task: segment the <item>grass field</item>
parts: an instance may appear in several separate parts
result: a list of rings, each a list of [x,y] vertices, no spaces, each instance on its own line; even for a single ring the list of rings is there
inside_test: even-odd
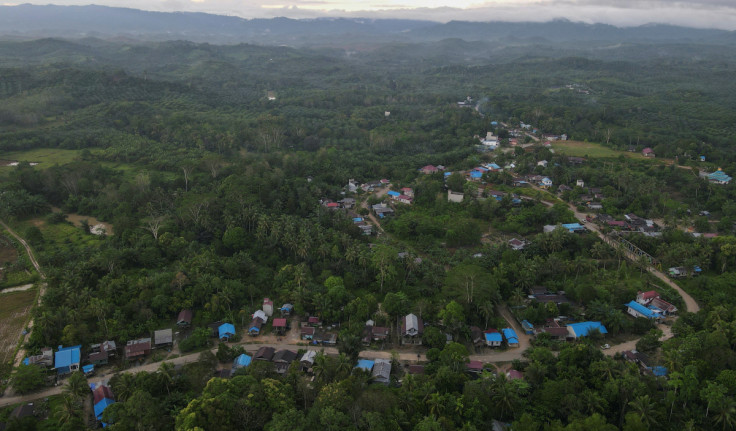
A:
[[[0,159],[27,162],[36,162],[45,166],[50,166],[54,164],[64,164],[72,162],[78,158],[81,152],[80,150],[52,149],[34,149],[29,151],[4,152],[0,153]],[[94,153],[94,150],[89,150],[93,153]]]
[[[37,287],[24,291],[0,294],[0,357],[4,364],[13,360],[13,354],[18,343],[23,329],[28,317],[28,313],[36,300],[37,291]]]
[[[596,143],[576,141],[557,141],[552,143],[552,147],[556,153],[569,156],[599,158],[616,158],[623,155],[625,157],[642,160],[647,159],[639,152],[635,152],[619,151],[608,148],[600,144]]]

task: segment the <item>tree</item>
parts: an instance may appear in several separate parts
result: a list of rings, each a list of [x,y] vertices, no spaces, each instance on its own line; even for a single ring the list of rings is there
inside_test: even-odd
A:
[[[44,386],[45,382],[44,372],[41,367],[34,365],[27,365],[21,364],[15,371],[11,379],[11,384],[15,391],[21,394],[25,394],[31,392]]]
[[[446,305],[444,309],[440,311],[439,316],[445,326],[452,332],[455,337],[457,337],[460,329],[465,323],[465,319],[463,307],[455,301],[452,301]]]
[[[466,180],[461,173],[457,172],[453,172],[447,179],[446,184],[448,189],[456,192],[460,192],[464,190],[464,186],[466,182]]]
[[[396,334],[399,335],[400,331],[400,318],[408,312],[409,308],[409,300],[403,292],[394,293],[390,292],[385,295],[382,305],[382,309],[388,314],[396,319]]]
[[[387,245],[379,244],[374,248],[371,260],[377,272],[377,278],[380,284],[380,292],[383,293],[385,282],[391,280],[395,276],[396,270],[394,266],[394,263],[397,258],[397,250]]]
[[[70,396],[76,399],[81,402],[84,398],[90,394],[90,388],[86,378],[82,372],[76,371],[69,377],[63,391],[65,394]]]

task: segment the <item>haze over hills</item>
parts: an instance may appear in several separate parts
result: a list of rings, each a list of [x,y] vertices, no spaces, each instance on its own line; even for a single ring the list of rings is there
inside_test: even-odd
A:
[[[24,39],[46,37],[79,38],[83,37],[116,38],[128,38],[148,40],[188,40],[196,42],[231,43],[285,44],[295,46],[314,45],[335,46],[377,42],[423,42],[454,38],[470,41],[522,41],[535,43],[556,42],[685,42],[727,44],[736,42],[736,32],[710,29],[699,29],[656,24],[623,28],[605,24],[588,24],[557,20],[544,23],[480,22],[453,21],[446,23],[391,19],[324,18],[299,20],[286,18],[262,19],[244,19],[236,17],[199,13],[178,12],[174,13],[156,12],[93,5],[83,6],[40,6],[25,4],[17,6],[0,6],[0,37]]]

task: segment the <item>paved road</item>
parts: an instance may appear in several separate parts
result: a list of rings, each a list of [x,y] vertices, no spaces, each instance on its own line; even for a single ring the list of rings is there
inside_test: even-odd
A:
[[[31,248],[26,241],[1,220],[0,221],[0,225],[18,241],[21,243],[26,250],[30,261],[38,273],[42,281],[40,284],[40,290],[37,296],[37,301],[35,305],[40,305],[41,301],[46,289],[47,285],[45,281],[45,275],[42,271],[40,266]],[[19,339],[22,340],[21,345],[25,344],[30,336],[33,325],[32,316],[27,325],[22,330],[28,327],[28,332],[24,335],[19,333]],[[15,367],[18,366],[26,355],[25,349],[19,349],[13,362]],[[29,314],[32,310],[32,307],[28,309]]]

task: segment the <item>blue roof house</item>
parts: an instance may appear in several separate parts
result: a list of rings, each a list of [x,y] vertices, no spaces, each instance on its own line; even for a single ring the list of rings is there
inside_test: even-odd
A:
[[[718,170],[714,172],[707,175],[709,182],[717,184],[729,184],[732,179],[733,178],[729,176],[719,168]]]
[[[218,327],[219,340],[227,341],[236,334],[235,328],[233,324],[228,323],[224,323]]]
[[[479,180],[482,178],[483,172],[476,170],[474,170],[470,172],[470,178],[474,180]]]
[[[519,345],[519,339],[515,331],[511,328],[503,328],[502,331],[503,335],[506,340],[507,344],[511,347],[518,347]]]
[[[649,319],[657,319],[662,317],[661,310],[649,308],[633,300],[627,304],[627,313],[634,317],[643,317]]]
[[[94,405],[94,410],[95,416],[97,420],[101,421],[104,410],[110,405],[114,404],[116,402],[109,398],[104,398]],[[103,427],[106,427],[107,424],[103,423]]]
[[[399,192],[393,191],[388,191],[387,194],[393,198],[396,198],[401,195]]]
[[[359,359],[357,365],[354,367],[364,370],[368,372],[372,371],[374,365],[374,361],[370,360],[363,359]]]
[[[501,333],[497,332],[487,332],[483,335],[485,336],[486,345],[490,347],[497,347],[501,345],[502,341],[502,337]]]
[[[242,354],[235,358],[232,368],[234,370],[245,367],[249,366],[251,363],[252,359],[249,355],[243,354]]]
[[[552,180],[550,178],[546,177],[545,177],[540,181],[539,186],[543,188],[548,188],[552,186],[553,184]]]
[[[523,320],[522,323],[522,327],[527,335],[533,335],[534,333],[534,326],[529,321],[525,320]]]
[[[567,325],[569,335],[575,338],[586,336],[593,330],[598,330],[602,334],[607,334],[607,330],[601,322],[588,321],[586,322],[575,323]]]
[[[59,350],[55,354],[55,358],[54,367],[60,375],[72,373],[79,370],[81,353],[80,351],[81,345],[66,347],[59,346]]]

